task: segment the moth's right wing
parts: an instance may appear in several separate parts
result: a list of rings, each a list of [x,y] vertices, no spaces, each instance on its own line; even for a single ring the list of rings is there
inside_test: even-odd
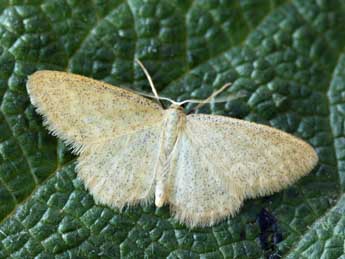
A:
[[[223,218],[233,215],[238,211],[244,199],[266,195],[278,191],[292,183],[309,172],[316,165],[318,158],[312,147],[305,142],[291,135],[270,127],[232,118],[212,115],[195,114],[187,116],[185,128],[181,131],[176,150],[172,157],[171,164],[171,187],[169,199],[177,218],[190,225],[211,225]]]
[[[163,109],[156,103],[129,91],[98,81],[85,77],[64,72],[50,71],[39,71],[30,76],[27,84],[27,88],[32,104],[36,107],[38,112],[43,115],[46,124],[50,130],[70,144],[77,150],[81,147],[87,144],[104,141],[148,127],[158,123],[163,119]]]

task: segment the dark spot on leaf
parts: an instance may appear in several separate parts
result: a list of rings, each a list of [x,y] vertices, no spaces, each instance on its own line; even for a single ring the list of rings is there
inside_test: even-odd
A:
[[[240,240],[245,240],[246,238],[246,234],[244,230],[243,229],[240,233]]]
[[[277,244],[283,240],[283,236],[279,228],[277,219],[267,210],[266,209],[262,209],[258,215],[256,221],[259,226],[260,230],[259,240],[261,247],[265,252],[265,257],[271,259],[280,258],[279,251],[277,245]]]

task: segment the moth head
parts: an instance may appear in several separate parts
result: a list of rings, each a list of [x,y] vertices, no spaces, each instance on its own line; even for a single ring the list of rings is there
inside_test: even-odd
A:
[[[184,104],[175,103],[172,103],[169,108],[170,109],[172,109],[181,111],[185,110],[184,109],[182,105]]]

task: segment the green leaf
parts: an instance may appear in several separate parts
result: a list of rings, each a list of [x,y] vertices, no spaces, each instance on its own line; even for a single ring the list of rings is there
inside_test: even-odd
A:
[[[263,258],[280,254],[289,258],[344,258],[345,216],[345,54],[344,50],[345,36],[345,1],[307,0],[286,1],[282,0],[243,0],[231,1],[209,0],[110,0],[2,0],[0,7],[0,258],[119,258],[164,258]],[[303,138],[315,147],[320,157],[320,163],[312,173],[284,191],[268,197],[247,201],[237,216],[210,228],[188,229],[171,218],[167,207],[160,209],[151,206],[130,208],[121,213],[104,206],[96,205],[74,172],[75,159],[61,142],[48,133],[29,101],[25,86],[27,76],[37,70],[52,69],[82,74],[120,86],[149,91],[148,83],[139,67],[133,61],[137,57],[147,66],[161,95],[180,100],[187,98],[205,98],[226,82],[233,82],[232,92],[246,92],[246,97],[224,103],[215,104],[202,109],[206,113],[223,114],[270,125]]]

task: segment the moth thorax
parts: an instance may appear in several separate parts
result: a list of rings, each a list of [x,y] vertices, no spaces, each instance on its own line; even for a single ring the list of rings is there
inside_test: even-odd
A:
[[[185,118],[186,116],[183,110],[178,106],[179,107],[174,107],[170,108],[166,111],[166,115],[164,131],[164,135],[163,139],[164,143],[164,149],[165,153],[170,153],[175,145],[178,135],[178,134],[184,126],[185,124]]]

